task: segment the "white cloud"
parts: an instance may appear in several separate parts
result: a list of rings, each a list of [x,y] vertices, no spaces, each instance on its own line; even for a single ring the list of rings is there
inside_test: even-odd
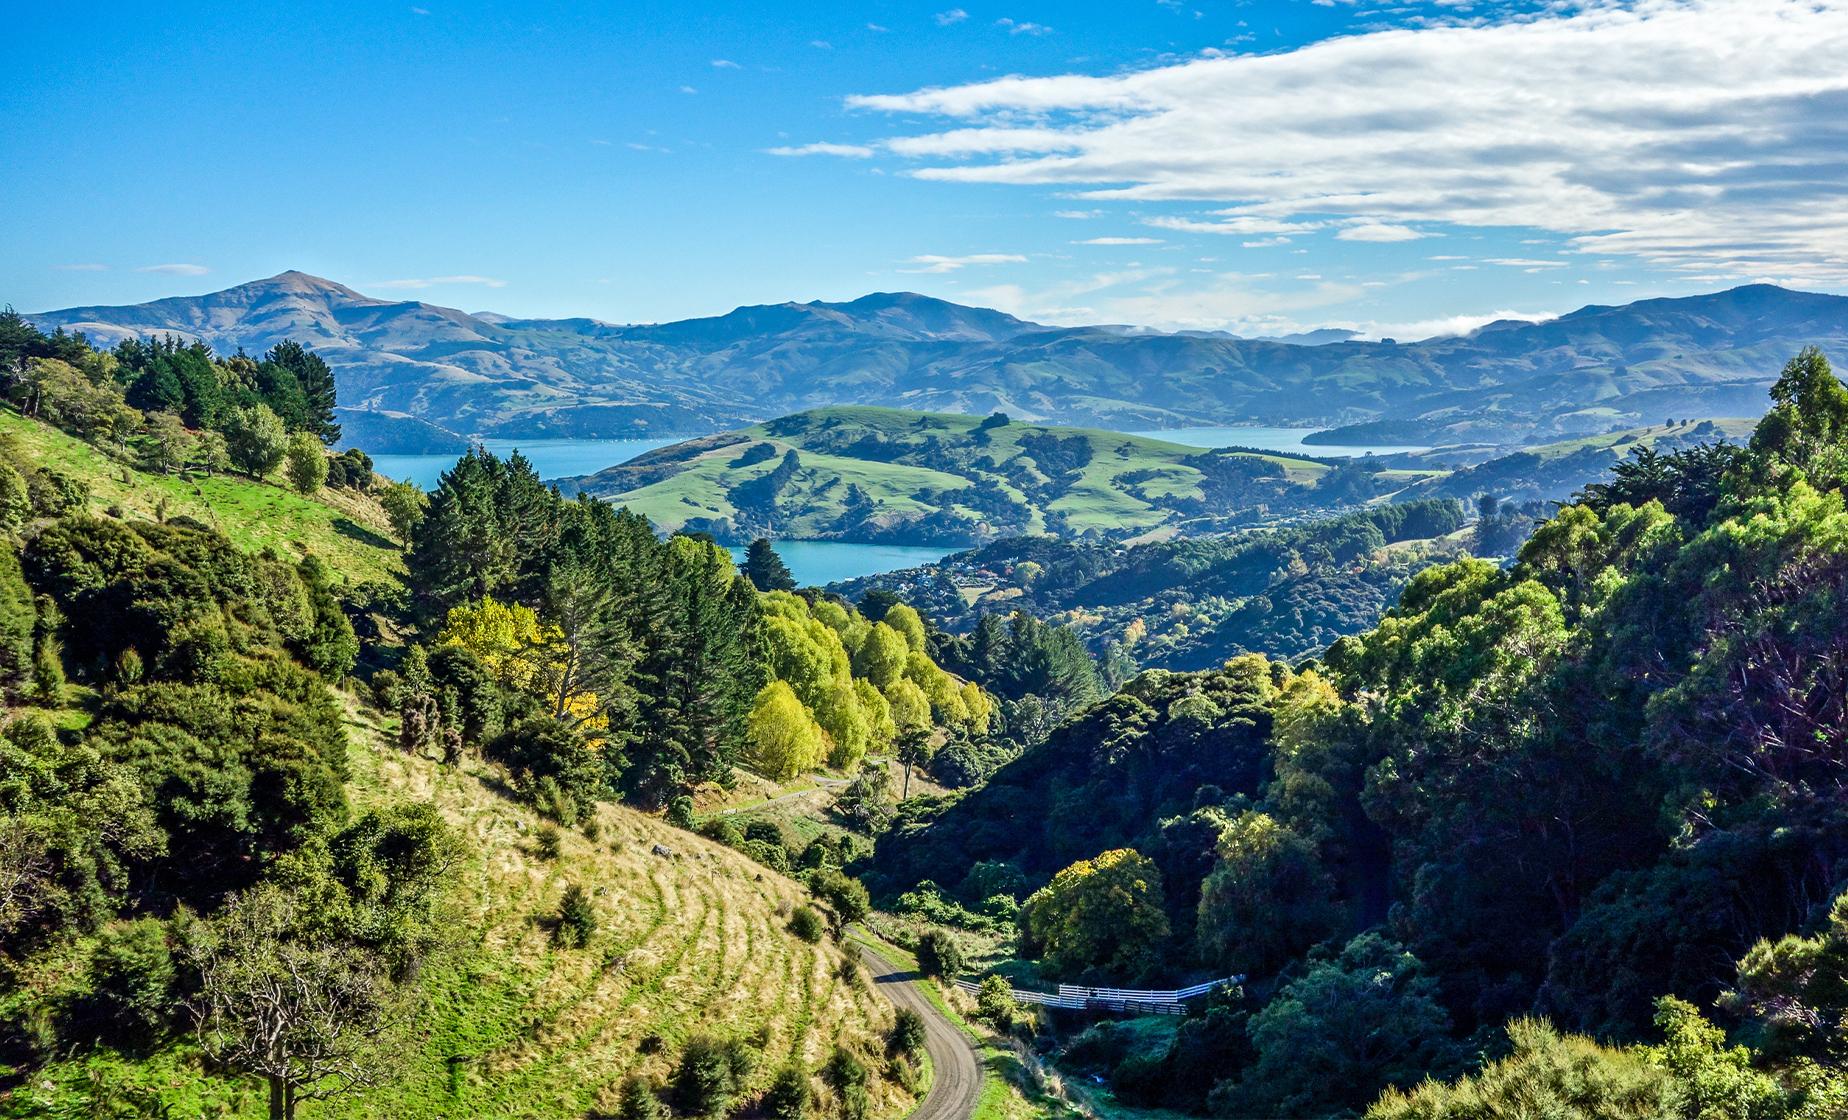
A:
[[[949,26],[967,20],[969,16],[966,10],[959,8],[953,8],[937,13],[934,18],[936,23],[940,26]]]
[[[741,69],[741,65],[729,59],[713,59],[710,64],[714,69]]]
[[[1074,244],[1096,246],[1142,246],[1164,244],[1163,240],[1158,238],[1140,237],[1103,236],[1072,242]]]
[[[365,286],[369,288],[392,290],[417,290],[440,286],[465,285],[476,285],[494,288],[506,287],[506,281],[485,276],[464,274],[458,275],[376,281]]]
[[[832,50],[832,44],[825,40],[816,39],[810,41],[809,45],[815,49],[828,50]]]
[[[815,142],[796,146],[783,146],[766,149],[767,154],[788,157],[796,157],[814,155],[825,155],[849,158],[869,158],[875,154],[873,149],[865,146],[827,142]]]
[[[1337,240],[1378,243],[1393,243],[1420,239],[1431,235],[1413,229],[1405,225],[1373,222],[1364,222],[1341,229],[1336,235]]]
[[[1055,217],[1072,220],[1086,220],[1102,216],[1103,210],[1085,210],[1063,209],[1054,212]]]
[[[1483,263],[1512,268],[1520,268],[1530,270],[1561,268],[1568,267],[1569,262],[1565,261],[1548,259],[1510,258],[1485,258]]]
[[[140,272],[184,276],[201,276],[209,273],[210,269],[205,266],[192,263],[168,263],[145,266],[136,269]]]
[[[80,272],[102,272],[108,270],[109,265],[98,263],[71,263],[69,264],[60,264],[52,266],[55,271]]]
[[[876,23],[870,22],[865,25],[867,30],[874,33],[884,33],[889,32],[890,28]]]
[[[690,95],[699,93],[698,92],[697,88],[690,85],[681,85],[679,88],[679,92]]]
[[[1027,259],[1024,255],[995,253],[980,253],[962,256],[921,255],[908,259],[905,263],[918,267],[901,269],[900,272],[923,274],[942,274],[957,271],[965,267],[1011,263],[1024,263]]]
[[[1848,175],[1841,174],[1848,121],[1848,0],[1588,0],[1539,6],[1539,15],[1476,16],[1338,37],[1277,53],[1223,55],[1121,74],[1018,77],[848,99],[854,109],[933,116],[952,126],[896,140],[933,163],[912,173],[931,180],[1041,186],[1083,198],[1212,202],[1224,209],[1199,219],[1155,219],[1157,227],[1250,237],[1329,229],[1353,241],[1374,227],[1515,227],[1562,235],[1572,249],[1608,257],[1621,254],[1691,276],[1781,276],[1810,281],[1848,281]]]
[[[1017,35],[1041,36],[1051,34],[1053,30],[1051,27],[1030,21],[1016,21],[1010,18],[1004,17],[996,20],[996,26],[1007,29],[1010,34]]]

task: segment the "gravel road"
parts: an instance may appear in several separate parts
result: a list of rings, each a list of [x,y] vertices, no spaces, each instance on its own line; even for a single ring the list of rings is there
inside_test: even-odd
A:
[[[924,1099],[906,1120],[968,1120],[973,1117],[980,1097],[982,1078],[981,1063],[970,1041],[955,1024],[949,1021],[917,987],[918,973],[899,969],[878,952],[862,944],[858,946],[879,990],[898,1007],[912,1009],[923,1018],[926,1029],[926,1047],[934,1068],[933,1082]]]

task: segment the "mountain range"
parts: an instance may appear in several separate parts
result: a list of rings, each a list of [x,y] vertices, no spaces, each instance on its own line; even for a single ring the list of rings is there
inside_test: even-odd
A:
[[[83,331],[101,345],[129,336],[171,334],[227,350],[258,352],[287,337],[313,346],[334,366],[345,417],[377,449],[432,449],[470,437],[615,437],[707,433],[817,406],[863,404],[1136,429],[1243,423],[1335,427],[1425,442],[1526,442],[1660,422],[1665,417],[1756,415],[1778,367],[1803,344],[1848,353],[1848,298],[1757,284],[1699,296],[1590,307],[1544,322],[1499,321],[1465,335],[1410,342],[1362,341],[1323,331],[1287,339],[1247,339],[1221,333],[1050,326],[912,293],[878,293],[845,303],[811,302],[742,307],[724,315],[662,324],[620,325],[587,318],[526,319],[369,297],[341,284],[293,271],[214,293],[119,307],[81,307],[30,315],[40,327]]]

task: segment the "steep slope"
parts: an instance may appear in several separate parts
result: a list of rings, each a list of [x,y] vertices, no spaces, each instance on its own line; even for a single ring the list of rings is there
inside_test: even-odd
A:
[[[428,800],[465,838],[471,853],[452,872],[454,941],[426,975],[430,1003],[384,1079],[351,1096],[317,1105],[313,1116],[429,1120],[457,1115],[540,1118],[615,1114],[618,1086],[631,1074],[662,1081],[687,1040],[696,1034],[762,1036],[764,1057],[751,1080],[756,1092],[788,1061],[818,1069],[838,1041],[873,1049],[892,1020],[892,1007],[871,984],[852,980],[839,947],[802,942],[785,929],[790,909],[807,899],[803,888],[728,849],[625,808],[602,806],[595,837],[566,831],[557,859],[542,859],[533,843],[541,818],[495,791],[504,776],[478,764],[457,770],[383,746],[384,730],[356,712],[350,792],[358,806]],[[77,1114],[102,1099],[158,1101],[174,1114],[261,1117],[264,1102],[245,1086],[204,1074],[185,1052],[168,1051],[143,1063],[104,1055],[47,1066],[13,1102],[27,1115]],[[568,883],[589,889],[600,926],[586,949],[557,949],[543,925]],[[912,1098],[889,1082],[873,1080],[872,1117],[891,1120],[910,1111]]]
[[[819,409],[660,449],[594,475],[563,481],[564,488],[610,498],[642,513],[662,529],[697,528],[734,541],[763,533],[810,539],[975,541],[1015,533],[1132,533],[1192,519],[1254,517],[1324,500],[1313,484],[1332,468],[1323,462],[1250,452],[1208,451],[1115,432],[1024,424],[959,415],[859,407]]]
[[[657,325],[621,326],[590,319],[521,319],[371,298],[331,281],[291,272],[217,293],[125,307],[82,307],[31,316],[40,326],[82,330],[104,343],[134,334],[172,333],[254,353],[292,336],[320,349],[337,370],[343,406],[402,412],[466,434],[608,436],[711,431],[802,408],[855,403],[983,414],[1000,408],[1022,418],[1134,428],[1244,422],[1332,425],[1387,419],[1426,439],[1477,441],[1590,433],[1672,417],[1736,415],[1754,411],[1782,356],[1804,343],[1848,349],[1848,298],[1756,285],[1701,296],[1586,308],[1544,323],[1499,322],[1465,336],[1403,343],[1357,341],[1322,332],[1273,340],[1107,327],[1052,328],[911,293],[881,293],[844,303],[791,303],[739,308],[725,315]]]
[[[359,582],[392,580],[403,569],[398,545],[391,539],[389,521],[375,500],[348,490],[324,488],[313,498],[305,497],[276,482],[258,481],[231,474],[190,478],[146,472],[109,457],[91,445],[0,406],[0,438],[32,467],[48,467],[79,481],[88,493],[87,506],[94,514],[115,510],[128,517],[150,520],[187,517],[216,529],[246,549],[272,548],[285,557],[296,558],[312,553],[330,565],[338,579]]]

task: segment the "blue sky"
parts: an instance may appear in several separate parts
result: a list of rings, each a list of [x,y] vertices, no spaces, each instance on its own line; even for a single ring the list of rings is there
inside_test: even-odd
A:
[[[1110,3],[506,4],[428,0],[369,4],[102,3],[21,7],[0,43],[1,301],[29,310],[207,291],[295,267],[377,294],[517,314],[651,321],[718,313],[737,305],[910,289],[1056,322],[1105,321],[1271,332],[1330,323],[1410,337],[1486,321],[1768,279],[1817,290],[1848,290],[1848,10],[1840,0],[1693,0],[1520,4],[1114,0]]]

